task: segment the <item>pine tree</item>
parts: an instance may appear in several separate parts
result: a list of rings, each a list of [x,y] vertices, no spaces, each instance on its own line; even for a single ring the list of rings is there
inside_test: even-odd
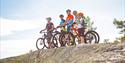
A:
[[[125,20],[118,20],[115,18],[113,22],[113,24],[117,27],[115,28],[120,29],[120,34],[123,34],[123,37],[121,37],[121,41],[125,41]]]

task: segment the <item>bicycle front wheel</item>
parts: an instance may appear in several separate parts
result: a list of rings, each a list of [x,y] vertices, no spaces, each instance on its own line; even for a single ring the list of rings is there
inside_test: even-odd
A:
[[[64,45],[65,43],[65,46],[69,46],[77,44],[75,42],[75,38],[73,34],[70,32],[66,32],[68,33],[63,33],[63,35],[61,37],[61,41]]]
[[[45,45],[44,40],[43,42],[43,38],[38,38],[36,42],[36,47],[39,51],[39,49],[44,49]]]

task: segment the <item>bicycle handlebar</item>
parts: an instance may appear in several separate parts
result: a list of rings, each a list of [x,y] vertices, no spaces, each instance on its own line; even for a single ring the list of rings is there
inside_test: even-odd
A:
[[[49,32],[44,32],[40,31],[41,35],[43,32],[44,34],[50,32],[48,31]],[[60,31],[53,31],[55,32],[51,32],[54,33],[58,33]]]

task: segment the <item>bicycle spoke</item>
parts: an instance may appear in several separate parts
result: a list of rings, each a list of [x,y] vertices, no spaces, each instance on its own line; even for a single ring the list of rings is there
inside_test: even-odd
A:
[[[43,38],[39,38],[36,43],[37,50],[38,49],[44,49],[44,45],[45,47],[43,40]]]

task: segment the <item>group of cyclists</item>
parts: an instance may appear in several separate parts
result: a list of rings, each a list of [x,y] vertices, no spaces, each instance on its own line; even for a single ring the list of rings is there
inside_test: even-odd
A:
[[[83,13],[81,12],[77,12],[76,10],[72,12],[70,9],[67,9],[66,11],[67,15],[66,19],[64,19],[64,15],[63,14],[59,15],[60,21],[60,22],[59,26],[55,27],[54,26],[53,22],[51,20],[53,19],[51,17],[47,17],[46,20],[48,21],[46,25],[45,29],[44,29],[39,32],[42,32],[46,30],[47,30],[47,35],[49,36],[48,43],[49,47],[51,44],[49,40],[50,40],[54,29],[56,28],[60,28],[61,32],[66,32],[64,31],[71,32],[77,32],[78,37],[79,35],[78,40],[79,40],[78,44],[84,44],[85,43],[84,39],[85,41],[84,37],[84,33],[85,29],[84,30],[85,26],[85,17]]]

